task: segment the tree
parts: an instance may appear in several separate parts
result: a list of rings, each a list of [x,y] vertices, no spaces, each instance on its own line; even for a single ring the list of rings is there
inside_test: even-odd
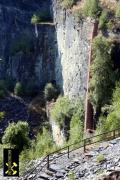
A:
[[[69,99],[68,97],[64,97],[60,96],[57,100],[54,106],[53,107],[50,112],[51,116],[51,118],[57,122],[60,126],[64,126],[63,125],[67,119],[68,121],[69,119],[69,122],[73,114],[74,108],[73,104]]]
[[[85,16],[94,17],[92,18],[97,18],[100,13],[101,9],[99,4],[99,0],[86,0],[85,3],[84,8],[84,12]]]
[[[74,111],[74,112],[70,122],[70,143],[75,143],[81,140],[82,140],[83,136],[83,123],[84,115],[83,106],[81,102],[79,101],[75,104]]]
[[[120,18],[120,2],[118,2],[118,6],[116,8],[116,17],[119,18]]]
[[[108,109],[107,107],[108,114],[107,116],[103,115],[102,116],[100,119],[100,120],[97,126],[97,131],[98,133],[102,133],[108,131],[120,128],[120,81],[116,83],[116,87],[113,93],[112,97],[111,106],[110,104]]]
[[[23,88],[21,83],[19,82],[17,82],[15,86],[14,91],[15,95],[19,95],[18,96],[23,94]]]
[[[29,129],[28,124],[29,123],[20,121],[17,123],[13,123],[9,124],[5,131],[3,136],[2,139],[2,143],[5,144],[11,144],[9,145],[19,149],[20,153],[22,151],[24,147],[28,147],[30,142],[29,139],[28,135],[29,133]]]
[[[94,39],[93,44],[93,62],[91,66],[91,76],[89,92],[90,92],[90,99],[94,107],[94,108],[101,107],[108,103],[110,99],[112,94],[112,90],[114,86],[115,77],[114,74],[113,67],[113,63],[111,59],[111,48],[110,44],[107,40],[107,39],[101,36],[98,36]]]
[[[58,95],[58,91],[56,87],[51,83],[47,83],[44,90],[44,93],[46,100],[51,101],[52,99],[56,99]]]

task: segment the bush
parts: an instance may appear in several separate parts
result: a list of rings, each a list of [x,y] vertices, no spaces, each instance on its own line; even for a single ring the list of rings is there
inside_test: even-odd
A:
[[[74,172],[70,171],[68,175],[66,180],[76,180],[76,177]]]
[[[63,7],[67,9],[72,7],[74,5],[75,1],[76,0],[63,0],[62,5]]]
[[[15,124],[16,123],[13,123],[9,124],[5,131],[3,136],[2,139],[2,143],[5,144],[10,144],[11,148],[12,147],[18,148],[20,152],[22,151],[24,147],[29,147],[29,143],[30,143],[28,135],[29,133],[28,123],[19,121],[19,122]]]
[[[105,104],[109,103],[110,99],[112,95],[112,90],[114,87],[115,77],[113,69],[113,63],[111,59],[111,46],[107,39],[101,36],[98,36],[94,39],[93,44],[93,62],[91,66],[91,78],[89,91],[90,93],[90,99],[92,103],[95,108],[104,106]]]
[[[74,15],[77,21],[80,21],[78,20],[83,19],[83,14],[84,16],[83,10],[84,9],[80,8],[78,9],[77,9],[73,11],[74,13]]]
[[[0,113],[0,120],[4,118],[5,114],[5,112],[3,111],[1,112]]]
[[[108,12],[105,10],[103,10],[101,15],[99,19],[99,28],[101,29],[106,28],[106,24],[108,21]]]
[[[97,162],[101,162],[105,160],[105,158],[103,154],[100,154],[96,156],[96,158]]]
[[[120,3],[118,3],[118,5],[116,9],[116,17],[119,18],[120,18]]]
[[[23,94],[23,87],[21,83],[19,82],[17,82],[14,89],[14,94],[19,96]]]
[[[42,12],[37,12],[34,14],[33,15],[31,19],[31,23],[33,24],[37,24],[41,22],[45,22],[53,20],[52,19],[52,18],[49,11],[40,11]]]
[[[74,112],[70,122],[70,140],[69,138],[70,143],[75,143],[81,140],[82,140],[83,136],[83,130],[84,132],[83,127],[83,122],[84,118],[83,105],[82,106],[81,102],[79,102],[75,105],[74,110]]]
[[[57,122],[58,124],[58,125],[62,126],[66,120],[67,121],[70,120],[73,114],[74,108],[73,103],[67,98],[69,97],[64,97],[60,96],[57,100],[55,104],[51,110],[50,113],[51,114],[51,118]]]
[[[44,91],[44,93],[46,100],[51,101],[52,99],[56,99],[58,95],[58,91],[56,87],[51,83],[47,83],[49,84],[46,84]]]
[[[116,87],[113,93],[112,102],[112,103],[109,107],[108,111],[108,115],[106,117],[105,115],[101,116],[101,117],[98,123],[96,133],[97,131],[97,134],[111,131],[115,129],[116,129],[120,128],[120,115],[119,117],[120,111],[120,102],[119,104],[120,100],[120,83],[119,81],[116,85]],[[103,136],[102,138],[104,138]]]
[[[99,0],[86,0],[83,10],[85,16],[94,17],[92,18],[97,18],[99,15],[101,11]]]

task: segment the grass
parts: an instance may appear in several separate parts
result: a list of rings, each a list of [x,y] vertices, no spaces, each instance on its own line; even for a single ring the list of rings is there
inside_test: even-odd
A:
[[[99,163],[104,161],[105,159],[104,155],[102,154],[100,154],[96,156],[97,163],[98,161]]]

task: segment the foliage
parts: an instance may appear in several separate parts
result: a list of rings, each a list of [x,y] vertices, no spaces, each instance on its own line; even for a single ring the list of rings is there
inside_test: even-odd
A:
[[[85,16],[94,17],[92,18],[97,18],[99,16],[101,9],[99,3],[100,5],[99,0],[86,0],[85,3],[83,10]]]
[[[118,5],[116,9],[116,14],[115,14],[117,18],[120,18],[120,3],[118,3]]]
[[[34,13],[31,19],[31,23],[33,24],[37,24],[41,22],[45,22],[53,20],[52,19],[49,11],[40,11],[42,12],[38,12]]]
[[[105,160],[105,158],[103,154],[98,154],[96,157],[97,162],[101,162]]]
[[[111,97],[112,91],[113,86],[114,88],[114,84],[115,78],[113,68],[113,63],[111,59],[111,47],[109,41],[105,38],[101,36],[98,36],[94,39],[93,44],[93,58],[94,60],[91,66],[91,78],[89,91],[90,93],[90,99],[94,107],[99,107],[103,106],[108,103]]]
[[[75,0],[63,0],[62,2],[62,6],[67,9],[71,8],[73,6],[75,2]]]
[[[40,23],[39,22],[39,16],[38,16],[35,14],[34,14],[31,19],[31,23],[34,24]]]
[[[76,180],[76,178],[74,172],[71,171],[71,173],[70,171],[67,177],[67,180]]]
[[[84,16],[83,9],[81,8],[79,8],[73,11],[74,13],[74,15],[77,21],[80,21],[78,20],[83,19],[83,14]]]
[[[27,122],[23,122],[19,121],[18,123],[13,123],[9,124],[5,131],[3,136],[2,139],[2,143],[5,144],[10,144],[10,146],[18,148],[20,152],[22,151],[24,147],[28,147],[29,145],[29,140],[28,135],[29,131],[28,124]]]
[[[83,106],[81,103],[82,102],[77,102],[77,103],[74,108],[75,109],[72,117],[70,123],[70,140],[69,138],[70,143],[75,143],[81,140],[82,140],[83,134],[83,121],[84,117]]]
[[[1,111],[0,114],[0,120],[4,118],[6,113],[3,111]]]
[[[23,87],[21,83],[19,82],[17,82],[15,86],[14,91],[15,95],[18,95],[19,96],[23,94]]]
[[[40,158],[42,156],[46,155],[51,152],[53,152],[56,148],[56,147],[53,142],[52,137],[48,129],[44,128],[43,127],[43,131],[42,133],[38,133],[36,139],[34,140],[32,140],[30,149],[24,149],[21,154],[20,156],[22,161],[28,159],[30,160]]]
[[[3,146],[4,145],[0,144],[0,168],[4,167],[3,166]]]
[[[103,10],[101,15],[99,19],[99,28],[102,29],[106,27],[106,24],[108,20],[108,11],[107,10]]]
[[[17,54],[19,52],[27,53],[32,52],[34,51],[34,47],[32,37],[31,39],[32,35],[29,33],[31,32],[25,31],[19,35],[12,43],[10,48],[10,52],[13,56]]]
[[[44,91],[44,93],[46,100],[51,101],[52,99],[56,99],[58,95],[58,91],[56,87],[51,83],[47,83],[49,84],[46,84]]]
[[[105,115],[101,116],[101,117],[98,123],[97,128],[97,134],[100,133],[107,132],[111,130],[118,129],[120,126],[120,83],[119,81],[116,85],[116,87],[113,93],[112,102],[111,106],[109,106],[108,113],[108,114],[106,117]]]
[[[69,119],[70,120],[72,116],[74,109],[72,102],[70,101],[68,97],[64,97],[60,96],[57,100],[55,104],[51,110],[50,112],[52,119],[56,121],[61,127],[65,121]]]

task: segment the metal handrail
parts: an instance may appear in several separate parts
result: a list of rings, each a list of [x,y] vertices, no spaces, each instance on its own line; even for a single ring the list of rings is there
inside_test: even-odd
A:
[[[29,177],[30,174],[33,173],[36,168],[38,168],[38,166],[40,166],[47,158],[47,161],[43,167],[40,167],[42,168],[38,171],[41,171],[47,164],[47,168],[49,168],[50,163],[51,159],[50,161],[50,156],[60,152],[63,150],[65,150],[67,151],[63,153],[59,156],[55,157],[56,159],[66,154],[68,154],[68,159],[70,154],[70,153],[75,150],[83,147],[84,149],[84,153],[86,149],[87,144],[88,145],[94,144],[98,142],[102,142],[103,140],[100,140],[93,142],[90,141],[91,140],[94,138],[102,136],[108,134],[112,133],[114,134],[109,137],[110,138],[114,138],[115,140],[116,136],[116,132],[119,131],[120,131],[120,127],[119,129],[115,129],[104,133],[93,136],[89,138],[86,138],[76,143],[71,144],[57,150],[50,153],[45,156],[39,164],[37,164],[37,166],[28,174],[26,178]],[[83,145],[76,148],[73,148],[70,152],[70,147],[73,146],[77,145],[81,143],[83,142]],[[89,139],[89,142],[88,144],[87,142]],[[38,173],[34,176],[36,177],[36,176]],[[108,138],[103,139],[105,140],[106,139]],[[120,135],[120,133],[119,135],[118,138]]]

